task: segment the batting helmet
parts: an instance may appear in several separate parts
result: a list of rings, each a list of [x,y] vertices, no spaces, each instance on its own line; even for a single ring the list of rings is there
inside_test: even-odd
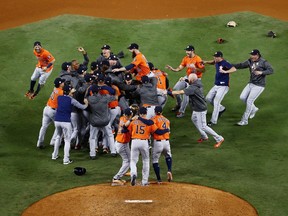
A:
[[[79,176],[81,176],[85,174],[86,173],[86,169],[83,167],[75,167],[74,169],[74,173]]]

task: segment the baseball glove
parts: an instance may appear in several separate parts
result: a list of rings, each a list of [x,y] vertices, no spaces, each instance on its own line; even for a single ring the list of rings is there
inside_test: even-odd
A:
[[[218,44],[222,44],[224,41],[224,39],[220,38],[218,38],[217,41]]]
[[[276,37],[276,33],[272,31],[269,31],[267,34],[268,38],[269,37],[275,38]]]
[[[83,167],[75,167],[74,169],[74,173],[79,176],[81,176],[85,174],[86,173],[86,169]]]

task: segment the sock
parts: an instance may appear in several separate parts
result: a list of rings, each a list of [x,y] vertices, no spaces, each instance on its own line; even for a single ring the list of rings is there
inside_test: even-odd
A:
[[[155,171],[156,176],[158,181],[161,181],[160,172],[160,168],[158,163],[153,163],[154,173]]]
[[[33,92],[34,91],[34,87],[36,83],[36,81],[32,81],[31,79],[30,86],[30,91]]]
[[[172,170],[172,158],[171,157],[167,157],[166,160],[167,167],[169,172],[173,171]]]
[[[41,86],[42,85],[38,84],[37,88],[34,94],[37,95],[39,92],[41,88]]]

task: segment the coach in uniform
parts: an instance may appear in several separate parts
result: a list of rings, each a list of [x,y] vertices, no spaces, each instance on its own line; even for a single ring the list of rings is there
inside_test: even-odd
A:
[[[266,75],[270,75],[274,72],[273,68],[267,60],[263,59],[258,49],[255,49],[250,52],[250,58],[242,63],[234,64],[233,65],[235,68],[240,69],[249,68],[250,74],[250,78],[249,82],[245,87],[241,93],[240,98],[246,105],[246,109],[242,117],[241,121],[236,124],[240,126],[248,125],[248,119],[254,118],[256,113],[259,109],[254,103],[255,101],[265,89],[266,81]],[[231,73],[230,71],[220,70],[221,73]]]
[[[206,61],[203,62],[206,64],[214,64],[216,70],[214,86],[211,89],[206,96],[206,100],[214,107],[211,119],[208,123],[208,126],[212,126],[217,124],[218,118],[219,117],[226,111],[226,109],[221,103],[224,98],[224,96],[228,93],[230,84],[229,82],[230,78],[228,72],[232,72],[236,71],[236,68],[234,67],[228,62],[223,58],[223,53],[220,51],[218,51],[214,53],[214,60]],[[218,70],[222,69],[226,71],[228,73],[222,73]]]
[[[207,133],[211,135],[212,135],[216,142],[214,146],[215,148],[219,148],[224,141],[224,138],[216,133],[213,129],[208,126],[206,122],[207,106],[203,92],[203,87],[202,83],[198,81],[197,75],[192,73],[188,77],[189,84],[188,88],[184,89],[185,90],[172,91],[172,94],[184,94],[188,96],[189,96],[189,101],[191,106],[192,112],[192,114],[191,119],[194,124],[200,133],[201,134],[201,138],[196,141],[200,142],[207,141],[208,137]]]

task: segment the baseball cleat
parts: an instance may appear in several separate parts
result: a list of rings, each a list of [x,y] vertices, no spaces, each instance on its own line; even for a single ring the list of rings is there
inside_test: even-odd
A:
[[[34,100],[37,95],[38,94],[33,93],[33,94],[29,96],[30,101],[31,100]]]
[[[218,117],[219,119],[226,110],[226,108],[223,109],[225,110],[220,111]]]
[[[203,142],[208,141],[208,138],[201,138],[197,140],[198,143],[202,143]]]
[[[25,94],[24,96],[29,98],[34,92],[35,91],[32,91],[28,90]]]
[[[207,123],[207,126],[211,127],[215,125],[217,124],[215,124],[210,121],[210,122]]]
[[[136,175],[133,175],[131,181],[131,186],[135,186],[136,184]]]
[[[168,171],[167,174],[167,178],[168,182],[171,182],[173,179],[172,172]]]
[[[185,114],[181,112],[178,112],[176,116],[177,118],[181,118],[185,116]]]
[[[249,117],[251,119],[253,119],[254,118],[256,113],[256,112],[260,109],[256,107],[254,111],[252,111]]]
[[[108,148],[103,148],[103,153],[108,154],[109,152]]]
[[[239,126],[243,126],[248,125],[248,122],[246,121],[242,121],[242,120],[238,122],[237,125]]]
[[[66,165],[73,163],[73,160],[67,160],[69,161],[64,161],[63,164]]]
[[[224,141],[224,137],[223,139],[214,145],[214,148],[219,148]]]
[[[56,160],[60,157],[58,155],[55,157],[52,156],[52,160]]]
[[[119,186],[117,185],[121,186],[125,184],[126,182],[126,181],[119,179],[113,179],[112,182],[112,186]]]

